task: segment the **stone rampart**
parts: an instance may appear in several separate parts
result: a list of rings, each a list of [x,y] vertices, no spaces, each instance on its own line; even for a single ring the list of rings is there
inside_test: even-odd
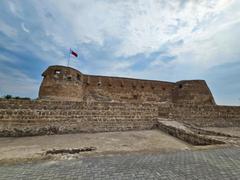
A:
[[[202,127],[206,126],[225,127],[240,127],[240,107],[222,106],[199,106],[175,104],[143,103],[104,102],[83,102],[61,101],[50,101],[38,100],[34,101],[24,100],[0,100],[0,136],[26,136],[52,134],[74,133],[85,132],[97,132],[134,130],[151,129],[156,125],[158,118],[165,118],[169,120],[174,120],[196,125]]]
[[[39,135],[52,134],[73,133],[86,132],[119,131],[133,130],[150,129],[155,125],[158,114],[158,106],[151,104],[118,103],[100,102],[92,102],[48,101],[42,101],[0,100],[0,136],[20,136]]]
[[[174,104],[171,108],[171,118],[177,121],[185,122],[191,124],[202,127],[240,127],[240,106],[212,106],[194,105],[196,106],[190,105],[185,105],[181,104],[181,105]]]
[[[171,82],[148,80],[135,79],[129,78],[86,75],[75,69],[69,67],[59,66],[50,66],[42,75],[44,77],[40,87],[39,94],[40,99],[54,100],[67,101],[65,100],[74,101],[78,101],[121,102],[128,102],[144,103],[148,102],[161,103],[177,103],[182,104],[186,103],[197,104],[204,104],[215,105],[214,99],[205,81],[203,80],[194,80],[180,81],[175,83]]]

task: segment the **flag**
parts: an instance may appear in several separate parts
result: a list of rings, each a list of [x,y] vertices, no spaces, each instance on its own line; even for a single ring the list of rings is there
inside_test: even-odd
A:
[[[74,51],[70,49],[70,54],[71,54],[77,58],[78,56],[77,52]]]

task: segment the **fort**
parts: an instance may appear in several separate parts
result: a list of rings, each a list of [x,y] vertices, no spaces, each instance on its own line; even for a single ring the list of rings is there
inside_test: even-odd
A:
[[[135,79],[116,77],[110,77],[86,75],[70,67],[56,66],[51,66],[42,74],[44,78],[40,88],[39,95],[40,99],[76,101],[99,101],[122,102],[133,102],[144,103],[148,102],[163,103],[179,103],[196,104],[215,105],[214,99],[205,81],[203,80],[180,81],[175,83],[167,82]]]
[[[215,103],[212,93],[204,80],[187,80],[176,82],[169,82],[145,80],[127,78],[86,75],[75,69],[69,67],[59,66],[50,66],[43,73],[43,80],[40,87],[38,100],[12,100],[0,99],[0,136],[27,136],[53,134],[75,133],[84,132],[97,132],[120,131],[150,129],[155,128],[158,124],[159,119],[164,119],[168,121],[174,121],[186,123],[198,127],[240,127],[240,107],[236,106],[220,106]]]

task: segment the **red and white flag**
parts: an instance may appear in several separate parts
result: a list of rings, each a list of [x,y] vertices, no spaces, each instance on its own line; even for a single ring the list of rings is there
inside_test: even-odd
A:
[[[70,50],[70,54],[77,58],[78,56],[77,52],[76,52],[71,49]]]

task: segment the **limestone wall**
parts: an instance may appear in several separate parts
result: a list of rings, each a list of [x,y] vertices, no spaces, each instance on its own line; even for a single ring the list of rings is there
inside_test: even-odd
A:
[[[173,91],[173,103],[182,104],[192,104],[197,105],[201,104],[208,105],[215,105],[215,102],[211,92],[207,85],[205,81],[201,80],[189,80],[187,81],[180,81],[176,83],[176,87]]]
[[[163,103],[180,103],[203,104],[215,105],[214,99],[205,81],[201,80],[180,81],[176,83],[170,82],[147,80],[134,79],[128,78],[85,75],[73,68],[61,66],[50,66],[43,74],[43,80],[39,92],[39,98],[42,99],[54,100],[87,101],[129,102],[146,103],[146,102]]]
[[[39,91],[39,97],[43,99],[47,99],[52,100],[50,99],[65,101],[65,100],[76,101],[82,101],[83,97],[83,87],[82,89],[83,83],[83,78],[84,78],[82,73],[75,70],[71,68],[61,68],[61,66],[55,66],[51,68],[49,68],[41,75],[45,78],[44,79],[41,84]]]
[[[172,100],[172,90],[174,86],[174,83],[156,81],[138,80],[126,78],[108,77],[93,76],[85,75],[83,86],[84,92],[84,101],[107,101],[130,102],[166,102],[170,103]]]
[[[240,107],[220,106],[199,106],[175,104],[143,103],[134,103],[112,102],[83,102],[61,101],[48,101],[38,100],[34,101],[24,100],[0,100],[0,136],[25,136],[34,135],[57,134],[66,133],[89,132],[114,131],[139,130],[144,129],[152,129],[157,123],[157,118],[166,118],[170,120],[174,120],[196,125],[201,126],[230,127],[240,127]]]
[[[188,105],[176,105],[176,104],[171,106],[171,118],[176,120],[179,121],[183,121],[187,123],[192,124],[199,126],[206,127],[240,127],[240,106],[206,106],[200,105],[196,106]]]
[[[149,129],[153,127],[156,121],[158,114],[158,107],[151,104],[134,104],[118,103],[96,102],[92,102],[88,103],[84,102],[75,102],[45,101],[23,101],[9,100],[11,101],[1,100],[0,103],[0,136],[20,136],[33,135],[56,134],[66,133],[89,132],[114,131],[136,130],[145,129]]]

